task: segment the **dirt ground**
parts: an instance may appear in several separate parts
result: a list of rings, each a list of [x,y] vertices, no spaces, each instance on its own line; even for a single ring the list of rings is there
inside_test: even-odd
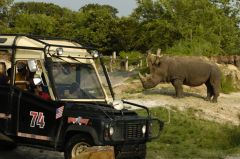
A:
[[[175,98],[175,91],[171,84],[160,84],[156,87],[152,89],[146,90],[142,90],[141,84],[139,80],[135,80],[129,83],[125,83],[115,88],[121,94],[121,97],[133,102],[138,103],[144,105],[148,107],[162,107],[171,110],[176,109],[184,111],[185,110],[190,109],[194,110],[195,114],[200,118],[205,118],[203,119],[211,120],[222,123],[228,123],[236,125],[240,125],[240,92],[236,92],[228,94],[221,93],[218,99],[218,103],[212,103],[208,101],[205,101],[206,93],[206,88],[204,85],[199,87],[190,87],[184,86],[184,98]],[[122,93],[124,92],[130,92],[128,93]]]

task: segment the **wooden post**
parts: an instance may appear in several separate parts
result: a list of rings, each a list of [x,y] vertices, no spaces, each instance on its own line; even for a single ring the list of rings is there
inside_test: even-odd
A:
[[[114,51],[112,56],[113,56],[114,61],[116,58],[116,51]]]
[[[109,72],[112,72],[113,70],[113,57],[111,55],[110,57],[109,70]]]
[[[116,60],[116,51],[114,51],[112,55],[112,63],[115,64]]]
[[[157,56],[160,56],[161,52],[161,49],[159,47],[157,51]]]
[[[140,60],[139,67],[142,68],[143,64],[142,58],[139,57]]]
[[[128,60],[128,56],[126,57],[125,66],[125,70],[128,71],[128,65],[129,61]]]

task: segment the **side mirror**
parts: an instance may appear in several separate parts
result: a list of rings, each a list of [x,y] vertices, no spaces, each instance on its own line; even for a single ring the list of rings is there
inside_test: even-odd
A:
[[[32,59],[27,61],[29,70],[31,72],[36,72],[38,69],[37,62],[34,60]]]
[[[35,78],[34,76],[33,81],[34,85],[40,85],[42,83],[42,79],[40,78]]]

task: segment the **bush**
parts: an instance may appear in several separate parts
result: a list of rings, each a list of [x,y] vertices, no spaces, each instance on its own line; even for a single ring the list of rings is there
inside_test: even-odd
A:
[[[120,58],[122,59],[126,59],[127,56],[128,58],[130,66],[131,65],[135,65],[139,63],[139,59],[143,58],[143,54],[137,51],[126,52],[122,51],[119,53]]]
[[[200,38],[196,38],[191,41],[183,40],[176,43],[175,44],[174,46],[166,50],[167,55],[168,54],[181,55],[200,55],[207,56],[214,55],[222,53],[222,51],[220,47],[217,47],[215,46],[210,42]]]
[[[232,92],[236,91],[236,87],[235,89],[232,78],[229,76],[223,76],[222,74],[221,87],[221,92],[227,94],[231,93]]]

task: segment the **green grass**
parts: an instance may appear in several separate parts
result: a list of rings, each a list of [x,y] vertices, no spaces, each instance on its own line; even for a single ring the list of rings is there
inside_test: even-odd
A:
[[[209,121],[201,120],[194,116],[194,110],[190,110],[186,112],[174,111],[171,112],[171,120],[170,124],[166,124],[163,131],[158,139],[154,140],[147,145],[148,149],[147,159],[168,158],[223,158],[226,156],[240,154],[240,127],[235,126],[231,125],[224,125],[217,123]],[[167,119],[167,115],[166,111],[161,108],[155,108],[150,110],[154,116],[160,118]]]

